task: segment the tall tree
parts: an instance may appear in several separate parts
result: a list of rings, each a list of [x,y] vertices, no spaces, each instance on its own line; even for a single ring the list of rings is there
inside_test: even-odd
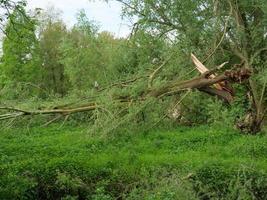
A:
[[[9,20],[5,30],[5,32],[9,35],[4,38],[3,45],[3,53],[1,67],[1,84],[4,85],[11,83],[15,85],[14,86],[23,82],[32,83],[37,83],[40,81],[39,77],[40,73],[40,69],[38,53],[38,41],[35,34],[36,26],[37,24],[35,19],[28,17],[25,19],[26,14],[25,10],[16,10],[9,16]]]
[[[84,11],[80,11],[77,16],[77,22],[65,38],[61,46],[61,51],[63,56],[61,59],[61,63],[65,65],[65,75],[69,78],[72,88],[78,91],[87,90],[93,87],[94,81],[99,81],[99,71],[100,54],[97,48],[96,43],[96,37],[98,28],[94,23],[87,18]]]
[[[58,14],[52,8],[48,13],[44,13],[41,19],[40,18],[41,24],[39,29],[40,51],[40,55],[42,62],[43,73],[42,76],[42,83],[45,88],[52,93],[61,95],[62,97],[66,92],[66,84],[67,80],[65,79],[64,72],[64,67],[62,63],[59,62],[62,57],[62,55],[60,50],[60,46],[65,37],[67,32],[66,27],[62,20],[60,18]]]

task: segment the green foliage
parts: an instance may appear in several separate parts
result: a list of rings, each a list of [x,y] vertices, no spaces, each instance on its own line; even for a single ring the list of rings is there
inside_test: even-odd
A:
[[[266,46],[267,42],[266,31],[267,20],[266,5],[263,0],[249,1],[244,0],[236,1],[219,1],[215,0],[197,1],[190,0],[186,1],[179,0],[175,1],[168,0],[164,1],[123,0],[124,8],[124,15],[129,17],[138,16],[136,28],[157,37],[164,37],[165,41],[172,42],[172,48],[177,48],[181,58],[184,54],[188,55],[193,51],[208,68],[213,68],[226,60],[230,62],[226,68],[230,68],[240,63],[253,71],[252,77],[246,88],[238,91],[237,96],[249,96],[250,107],[235,104],[237,107],[232,106],[233,110],[227,109],[222,112],[224,116],[219,116],[219,112],[214,112],[216,107],[217,111],[222,110],[221,105],[217,105],[212,106],[209,101],[205,103],[209,105],[209,113],[199,114],[200,118],[195,121],[200,121],[209,116],[217,119],[209,119],[209,121],[218,121],[222,122],[223,118],[239,115],[243,112],[245,107],[254,117],[254,121],[261,123],[260,119],[265,111],[266,101],[265,73],[266,69]],[[180,68],[180,75],[184,75],[184,69]],[[198,99],[198,103],[202,104],[203,99]],[[234,120],[229,118],[229,122]],[[252,128],[258,126],[254,124]],[[174,71],[168,70],[169,73]],[[208,110],[204,108],[204,111]]]
[[[19,11],[22,13],[24,13],[25,10],[24,9],[26,5],[26,1],[24,0],[20,0],[13,2],[15,1],[9,0],[0,0],[0,8],[1,12],[0,19],[1,24],[0,27],[1,33],[2,31],[5,35],[6,34],[8,33],[4,31],[4,26],[5,24],[8,20],[10,16],[10,12],[11,14],[14,10]],[[24,15],[25,19],[27,18],[26,14],[25,16]]]
[[[60,62],[62,55],[60,50],[60,46],[67,32],[65,24],[60,20],[54,19],[48,16],[45,22],[41,26],[39,35],[40,39],[40,55],[42,62],[42,66],[43,71],[42,76],[42,87],[44,88],[52,94],[58,94],[62,96],[67,93],[67,81],[64,75],[64,66]]]
[[[98,61],[100,57],[96,45],[95,41],[96,31],[95,25],[87,19],[86,15],[81,11],[78,17],[78,22],[70,32],[66,36],[62,42],[60,48],[60,50],[63,56],[58,59],[64,66],[64,73],[69,79],[72,87],[77,90],[81,91],[87,89],[87,90],[92,89],[97,69],[93,69],[98,66]]]
[[[143,99],[146,93],[167,83],[172,80],[186,80],[196,75],[190,61],[189,53],[194,52],[202,61],[210,55],[204,64],[210,68],[228,60],[227,69],[236,64],[242,62],[254,72],[252,79],[256,84],[256,96],[261,102],[261,108],[266,104],[266,21],[266,6],[263,0],[249,1],[192,1],[154,1],[132,0],[125,3],[124,14],[128,16],[138,15],[138,25],[130,38],[117,38],[109,32],[100,32],[97,23],[90,20],[82,9],[77,15],[77,23],[68,30],[57,11],[42,12],[38,18],[32,17],[25,18],[27,12],[15,9],[10,16],[5,30],[8,34],[4,39],[0,68],[1,102],[7,105],[16,105],[29,110],[56,109],[88,105],[89,101],[99,106],[95,110],[59,118],[60,123],[46,128],[38,127],[53,121],[57,116],[42,116],[19,118],[1,123],[0,147],[0,199],[87,199],[100,200],[123,199],[263,199],[267,199],[267,167],[266,152],[267,140],[265,135],[251,136],[238,135],[232,125],[249,110],[253,108],[253,103],[248,98],[249,83],[235,87],[235,100],[231,106],[217,99],[212,99],[200,92],[191,91],[160,99],[151,98]],[[151,89],[148,85],[148,77],[166,61],[154,78]],[[244,24],[236,19],[243,16]],[[235,9],[230,12],[232,3]],[[180,127],[187,124],[192,127]]]
[[[58,130],[60,124],[47,128],[17,129],[2,131],[1,135],[0,194],[1,199],[14,199],[18,198],[29,199],[115,199],[119,197],[126,199],[174,199],[178,198],[187,199],[207,198],[234,199],[239,195],[249,199],[253,198],[266,199],[266,146],[267,141],[265,136],[242,136],[231,130],[211,128],[206,126],[197,128],[180,128],[174,131],[163,132],[157,131],[144,133],[126,134],[115,137],[103,137],[88,135],[86,126],[74,127],[67,126]]]
[[[28,84],[37,84],[40,80],[41,71],[39,67],[40,61],[38,55],[39,48],[38,45],[38,41],[35,34],[37,23],[35,19],[31,19],[26,13],[25,10],[14,10],[14,12],[9,16],[9,20],[5,30],[8,36],[4,39],[3,44],[3,52],[2,61],[0,65],[1,69],[0,83],[2,88],[5,87],[9,88],[9,92],[5,92],[12,98],[18,98],[19,94],[23,89],[23,85]],[[27,91],[23,91],[28,95],[34,90]],[[22,89],[20,91],[19,88],[21,85]]]

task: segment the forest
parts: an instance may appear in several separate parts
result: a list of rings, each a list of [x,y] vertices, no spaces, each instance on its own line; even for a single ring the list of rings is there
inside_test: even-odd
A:
[[[62,14],[55,6],[48,9],[39,8],[28,10],[26,0],[0,0],[0,30],[2,35],[0,42],[0,199],[15,199],[110,200],[114,199],[143,200],[223,199],[227,200],[248,199],[267,200],[267,11],[267,0],[112,0],[122,4],[121,17],[132,21],[131,32],[127,37],[119,37],[109,31],[102,31],[99,23],[88,17],[85,9],[77,10],[75,24],[70,26],[63,20]]]

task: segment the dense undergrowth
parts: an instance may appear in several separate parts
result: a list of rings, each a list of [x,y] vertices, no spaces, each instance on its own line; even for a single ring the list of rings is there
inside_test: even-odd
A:
[[[59,128],[59,124],[44,128],[15,128],[11,130],[2,130],[0,136],[0,199],[91,199],[98,200],[121,199],[267,199],[267,138],[265,134],[256,136],[241,135],[232,130],[205,126],[193,128],[182,127],[172,131],[152,131],[144,133],[124,134],[113,136],[102,136],[89,134],[86,126],[73,127],[67,126]]]
[[[78,11],[76,23],[72,26],[65,23],[57,10],[52,8],[45,10],[39,8],[29,13],[26,8],[26,1],[1,0],[0,28],[5,34],[0,51],[0,200],[11,199],[85,199],[100,200],[123,199],[133,200],[176,199],[267,199],[267,133],[260,133],[266,124],[267,88],[267,65],[266,43],[267,17],[266,0],[211,1],[179,0],[116,0],[123,4],[122,15],[134,23],[131,35],[126,38],[118,38],[113,34],[102,30],[97,23],[88,18],[85,10]],[[232,85],[231,81],[223,80],[207,87],[189,87],[199,89],[182,90],[188,87],[179,87],[179,81],[187,81],[199,75],[190,58],[192,52],[209,69],[221,69],[217,73],[236,79],[236,75],[224,70],[244,68],[248,76],[252,72],[249,81],[242,81],[242,72],[238,77],[238,84]],[[213,90],[235,98],[230,106],[222,101],[209,98],[204,93]],[[86,112],[57,112],[61,109],[75,109],[93,106]],[[164,90],[170,88],[166,96],[148,95],[153,91]],[[243,135],[228,127],[237,127],[244,133],[252,133],[257,135]],[[218,77],[212,72],[207,78]],[[222,68],[218,67],[223,63],[228,63]]]

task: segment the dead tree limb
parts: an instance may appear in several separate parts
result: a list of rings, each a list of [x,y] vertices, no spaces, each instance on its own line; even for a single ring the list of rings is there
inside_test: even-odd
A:
[[[96,109],[101,107],[96,105],[90,105],[92,106],[87,106],[75,108],[65,109],[60,109],[42,110],[33,110],[33,111],[21,109],[9,107],[0,107],[1,110],[4,110],[11,111],[11,113],[8,113],[0,115],[0,120],[2,120],[19,117],[21,116],[36,115],[55,114],[67,115],[79,112],[91,111]]]

